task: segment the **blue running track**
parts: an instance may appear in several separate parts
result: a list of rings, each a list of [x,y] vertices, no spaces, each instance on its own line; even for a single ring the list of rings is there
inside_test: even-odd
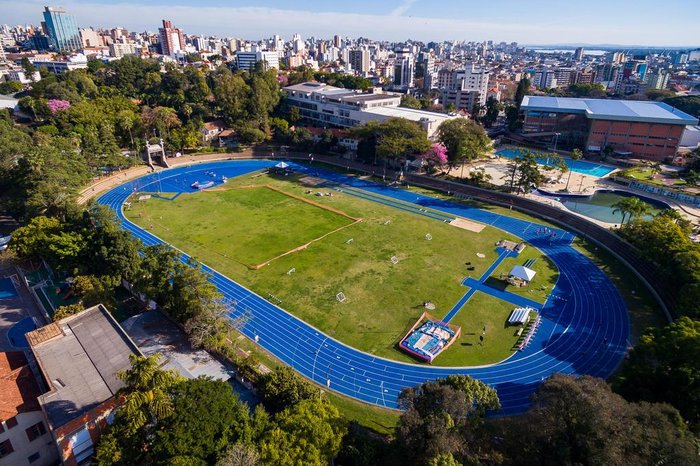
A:
[[[626,306],[614,285],[592,262],[571,246],[574,236],[565,230],[552,229],[542,235],[543,227],[538,224],[364,180],[289,162],[295,170],[320,177],[373,201],[407,209],[408,203],[446,218],[459,216],[490,225],[515,235],[543,251],[559,268],[560,276],[549,298],[541,310],[542,322],[536,335],[528,347],[499,363],[480,367],[449,368],[396,362],[359,351],[334,339],[242,286],[206,266],[205,270],[212,274],[212,280],[229,303],[236,304],[232,316],[244,311],[252,318],[242,327],[243,334],[313,381],[345,395],[370,403],[391,408],[397,408],[397,397],[401,389],[451,374],[467,374],[495,387],[501,400],[503,415],[521,413],[530,405],[530,397],[542,381],[553,373],[586,374],[606,378],[615,370],[626,352],[629,324]],[[147,245],[162,243],[160,239],[125,219],[122,213],[122,204],[132,192],[192,193],[192,182],[207,179],[207,171],[231,178],[272,166],[277,162],[262,160],[216,162],[175,168],[152,174],[130,181],[102,195],[97,201],[113,209],[122,221],[122,226]]]

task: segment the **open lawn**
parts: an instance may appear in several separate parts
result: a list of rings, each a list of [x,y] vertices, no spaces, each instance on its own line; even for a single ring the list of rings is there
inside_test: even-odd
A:
[[[406,362],[417,362],[396,348],[396,344],[424,310],[422,303],[430,300],[438,308],[429,312],[439,318],[444,316],[467,290],[460,282],[467,276],[480,277],[496,258],[495,243],[500,239],[518,240],[513,236],[491,227],[476,233],[452,226],[447,223],[318,186],[309,188],[293,177],[282,179],[267,176],[245,177],[229,180],[225,190],[183,195],[172,201],[155,198],[133,204],[125,213],[128,218],[164,240],[263,296],[270,293],[282,300],[281,307],[344,343],[372,354]],[[501,349],[481,352],[461,345],[469,337],[463,337],[452,346],[461,350],[439,356],[435,365],[465,365],[494,363],[509,356],[513,342],[504,340]],[[459,313],[453,323],[472,326],[467,316],[492,315],[491,325],[502,327],[512,305],[478,294]],[[244,190],[230,189],[251,184],[271,186],[363,220],[357,223],[341,215],[265,188]],[[345,228],[310,244],[306,248],[279,258],[256,271],[245,264],[259,263],[348,224]],[[543,278],[557,275],[554,268],[535,248],[526,248],[542,269]],[[340,291],[348,298],[342,303],[335,299]],[[333,196],[315,196],[316,192],[333,193]],[[399,258],[396,265],[389,260],[392,256]],[[475,269],[468,272],[465,262]],[[428,232],[433,240],[425,240]],[[293,267],[296,273],[286,274]]]
[[[544,257],[538,250],[531,247],[527,247],[516,257],[510,257],[506,258],[486,281],[487,284],[498,289],[521,295],[543,304],[556,282],[558,274],[554,265],[548,258]],[[528,267],[537,273],[533,280],[527,286],[521,287],[511,285],[505,280],[512,268],[516,265],[522,265],[531,260],[535,261]],[[501,280],[501,273],[503,277]]]
[[[512,348],[518,340],[516,333],[519,327],[515,326],[506,326],[506,321],[511,312],[517,306],[477,291],[460,311],[455,316],[450,323],[462,327],[461,338],[436,358],[436,364],[451,366],[462,365],[466,366],[486,364],[490,362],[496,362],[505,359],[513,354]],[[479,340],[483,333],[483,343]]]
[[[255,266],[340,228],[351,224],[353,220],[336,213],[296,199],[261,185],[253,189],[234,189],[223,191],[205,191],[196,196],[184,196],[168,202],[167,208],[150,211],[147,204],[138,204],[133,208],[132,215],[137,215],[141,222],[154,230],[176,231],[179,243],[188,251],[191,245],[209,250],[211,254],[216,254],[249,266]],[[305,219],[298,222],[291,219]]]

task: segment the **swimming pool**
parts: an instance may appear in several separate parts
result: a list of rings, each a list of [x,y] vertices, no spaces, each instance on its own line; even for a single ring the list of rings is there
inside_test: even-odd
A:
[[[637,197],[650,206],[650,213],[644,217],[649,220],[655,215],[666,209],[671,208],[666,204],[657,200],[637,195],[623,191],[605,190],[600,190],[590,196],[586,197],[576,196],[556,195],[560,202],[565,205],[567,209],[597,220],[613,224],[619,224],[622,220],[622,216],[621,212],[615,212],[614,204],[627,197]]]
[[[0,279],[0,300],[7,299],[11,299],[17,297],[17,291],[10,277]]]
[[[574,160],[564,157],[564,160],[567,166],[571,171],[588,175],[599,177],[603,177],[611,173],[616,168],[582,160]],[[496,152],[496,155],[507,158],[514,158],[523,154],[523,151],[516,149],[503,149]],[[541,152],[535,152],[536,155],[540,155],[536,159],[539,164],[548,166],[552,165],[546,155]]]

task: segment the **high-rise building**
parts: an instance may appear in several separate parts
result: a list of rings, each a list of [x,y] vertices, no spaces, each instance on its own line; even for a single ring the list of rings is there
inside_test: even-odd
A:
[[[666,89],[669,79],[670,73],[665,69],[659,69],[647,73],[644,80],[650,88],[657,89]]]
[[[407,89],[413,87],[414,81],[414,74],[415,66],[413,54],[411,53],[409,48],[406,47],[395,50],[396,54],[396,59],[394,67],[394,85],[400,88]]]
[[[574,60],[578,61],[582,61],[583,60],[584,52],[584,48],[582,47],[578,47],[580,48],[576,48],[574,54]]]
[[[370,66],[370,54],[368,50],[364,49],[360,49],[358,50],[351,50],[349,53],[349,62],[353,70],[359,73],[368,73]]]
[[[161,51],[163,55],[171,56],[178,52],[185,50],[185,42],[184,35],[181,29],[173,27],[172,21],[162,20],[163,27],[159,28],[159,38],[161,45]]]
[[[335,35],[334,38],[334,46],[337,48],[341,48],[342,41],[342,37],[339,35]]]
[[[46,31],[51,41],[51,46],[56,50],[60,52],[69,52],[81,49],[81,41],[79,31],[74,17],[66,12],[63,8],[51,7],[46,6],[43,14]]]

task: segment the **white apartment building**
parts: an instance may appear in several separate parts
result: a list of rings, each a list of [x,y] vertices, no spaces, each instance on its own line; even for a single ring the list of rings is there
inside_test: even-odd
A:
[[[401,95],[392,93],[363,93],[353,90],[340,88],[316,82],[308,82],[282,88],[287,96],[287,104],[298,108],[302,117],[316,125],[323,127],[330,126],[347,128],[363,124],[372,121],[384,121],[393,117],[404,118],[419,123],[427,133],[428,137],[432,138],[442,122],[457,117],[444,114],[400,107]]]
[[[474,63],[466,65],[464,69],[453,71],[443,69],[438,72],[438,85],[441,91],[440,98],[440,102],[443,106],[454,105],[456,109],[461,109],[471,112],[476,105],[485,106],[488,94],[490,73],[489,70],[477,67]]]
[[[117,58],[121,58],[127,55],[135,55],[141,53],[141,46],[133,43],[125,43],[115,42],[109,45],[110,56]]]
[[[236,65],[238,69],[252,71],[254,68],[257,62],[263,62],[265,69],[279,69],[279,55],[277,51],[259,51],[255,52],[236,52]]]

